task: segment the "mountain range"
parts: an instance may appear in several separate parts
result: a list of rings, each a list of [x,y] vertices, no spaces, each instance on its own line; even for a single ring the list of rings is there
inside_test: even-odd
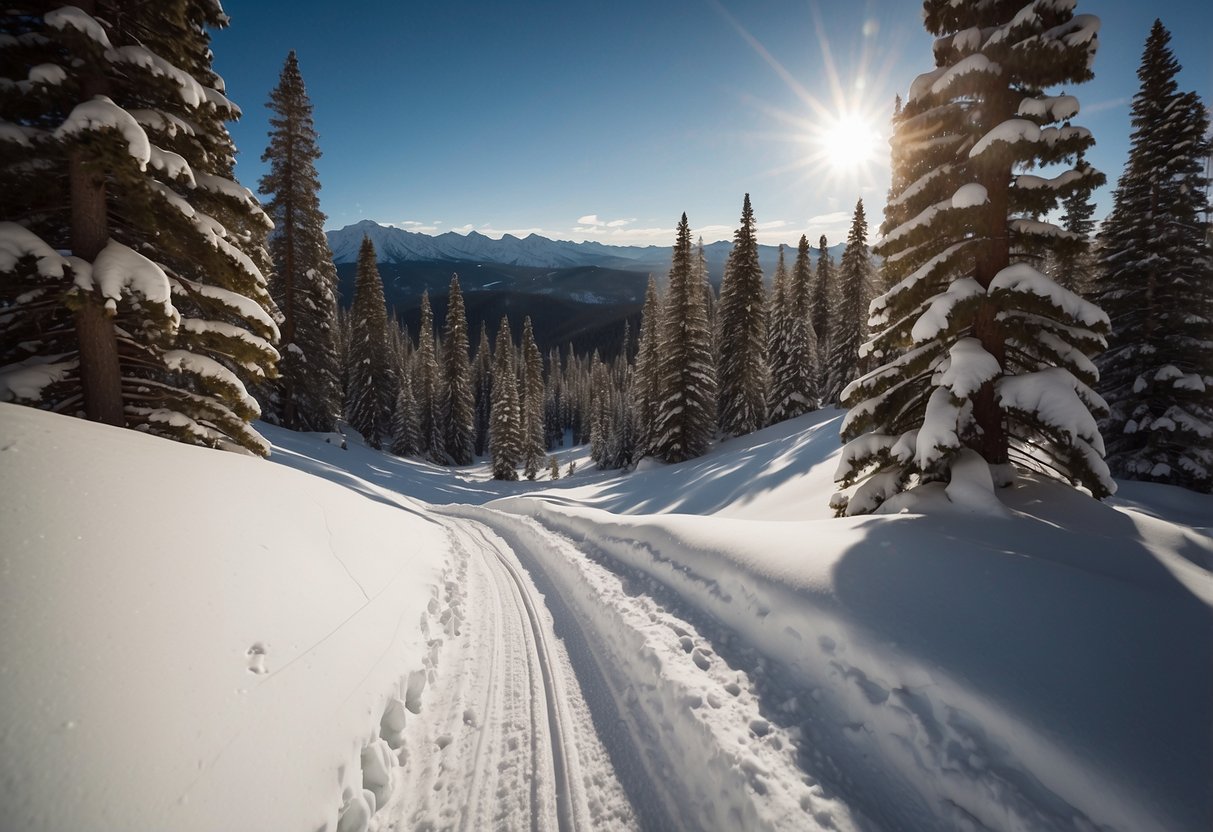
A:
[[[669,270],[672,246],[616,246],[592,241],[576,242],[552,240],[534,233],[522,238],[507,233],[498,240],[471,230],[467,235],[449,232],[434,236],[379,224],[371,220],[364,220],[326,233],[336,264],[355,263],[363,237],[369,237],[375,246],[379,262],[400,264],[421,261],[448,261],[456,263],[494,264],[537,268],[560,269],[592,267],[662,276]],[[732,245],[728,240],[704,244],[711,282],[718,284],[722,276],[724,264]],[[769,280],[773,275],[778,257],[778,246],[759,245],[760,262]],[[831,254],[837,262],[844,245],[830,246]],[[789,267],[795,255],[794,245],[786,254]]]

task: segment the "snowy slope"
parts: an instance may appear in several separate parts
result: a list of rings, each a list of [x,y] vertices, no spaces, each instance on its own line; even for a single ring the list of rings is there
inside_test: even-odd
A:
[[[368,450],[359,441],[259,427],[274,446],[273,464],[186,447],[8,406],[0,409],[0,453],[7,479],[2,506],[4,697],[4,801],[25,828],[120,826],[124,828],[353,828],[372,828],[507,828],[883,830],[1203,830],[1211,827],[1213,767],[1213,498],[1162,486],[1130,484],[1104,505],[1054,483],[1027,478],[1002,494],[1003,517],[950,503],[942,487],[893,503],[889,515],[834,520],[826,507],[838,458],[837,411],[817,413],[715,446],[706,457],[672,467],[645,461],[637,473],[597,472],[580,447],[559,451],[562,466],[576,459],[578,474],[555,482],[493,483],[484,462],[453,471]],[[136,515],[170,544],[115,547],[126,518]],[[212,487],[189,488],[152,469],[195,472]],[[172,531],[183,515],[234,518]],[[62,791],[70,758],[72,799],[54,800]],[[105,558],[81,557],[99,539]],[[254,505],[268,489],[283,499]],[[266,657],[245,654],[258,641]]]
[[[0,541],[4,578],[0,588],[0,669],[0,802],[4,829],[334,829],[344,795],[357,804],[381,754],[380,717],[409,674],[426,670],[428,637],[417,624],[441,614],[448,543],[445,531],[419,512],[386,507],[327,482],[251,458],[193,447],[11,405],[0,405]]]

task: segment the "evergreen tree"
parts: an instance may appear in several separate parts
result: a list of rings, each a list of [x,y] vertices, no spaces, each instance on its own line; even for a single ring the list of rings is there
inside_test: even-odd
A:
[[[468,465],[473,461],[475,438],[475,407],[469,358],[468,327],[463,299],[457,275],[453,275],[450,284],[447,315],[444,333],[444,403],[445,451],[454,465]]]
[[[518,478],[517,467],[522,458],[521,418],[514,355],[514,347],[507,318],[503,316],[497,336],[492,384],[491,412],[489,438],[489,450],[492,457],[493,479],[514,480]]]
[[[661,327],[659,390],[649,451],[667,462],[677,462],[703,455],[712,438],[715,419],[716,389],[715,372],[712,360],[712,340],[708,322],[702,285],[695,279],[689,226],[684,212],[678,227]]]
[[[271,223],[251,193],[233,181],[235,149],[224,122],[239,115],[212,68],[208,31],[228,22],[216,3],[188,0],[126,5],[118,12],[92,0],[80,0],[72,6],[15,2],[5,6],[0,67],[0,104],[6,124],[0,144],[0,232],[0,380],[18,371],[26,381],[16,389],[0,381],[0,397],[201,445],[266,454],[269,447],[249,424],[261,412],[245,383],[262,383],[276,376],[278,326],[264,275],[270,263],[264,244]]]
[[[719,325],[722,336],[727,335],[729,348],[720,350],[718,364],[719,406],[719,426],[724,435],[738,436],[756,430],[766,423],[766,368],[764,358],[766,343],[766,327],[763,276],[759,261],[755,222],[748,193],[744,199],[740,225],[734,236],[734,244],[726,263],[719,305]]]
[[[350,311],[351,337],[348,358],[349,383],[346,406],[348,422],[360,433],[369,447],[379,449],[384,438],[389,438],[391,426],[390,415],[395,408],[394,400],[391,408],[386,407],[389,383],[389,351],[386,337],[387,315],[382,283],[377,266],[375,249],[369,237],[364,236],[359,252],[354,293]]]
[[[543,422],[544,385],[543,380],[543,360],[535,341],[531,319],[528,315],[524,320],[522,340],[522,365],[520,369],[521,449],[525,476],[532,481],[543,465],[546,457],[546,447]]]
[[[844,386],[857,376],[860,364],[859,348],[864,340],[863,336],[867,329],[868,292],[872,276],[870,253],[867,244],[867,225],[862,200],[857,203],[838,275],[838,301],[831,314],[831,326],[828,380],[823,394],[824,402],[837,403]]]
[[[1102,375],[1099,389],[1111,408],[1102,426],[1113,471],[1127,478],[1169,483],[1204,492],[1213,490],[1213,261],[1200,214],[1208,210],[1203,163],[1209,152],[1207,111],[1196,94],[1179,92],[1175,77],[1180,67],[1170,47],[1170,34],[1157,19],[1148,38],[1138,73],[1142,86],[1133,99],[1130,157],[1114,195],[1114,208],[1102,228],[1096,299],[1111,317],[1112,329],[1108,350],[1096,361]]]
[[[564,429],[562,421],[563,375],[561,371],[559,350],[553,346],[549,353],[547,378],[544,394],[544,419],[545,449],[551,449],[563,445],[563,435]]]
[[[775,294],[782,311],[777,314],[779,339],[772,351],[772,391],[770,418],[772,423],[799,416],[813,409],[817,397],[815,381],[816,363],[816,338],[813,332],[809,306],[811,279],[808,240],[802,235],[792,273],[782,277],[784,288]],[[781,246],[780,272],[783,267]],[[776,284],[781,280],[777,271]]]
[[[442,465],[448,463],[443,415],[444,403],[444,387],[440,373],[434,331],[432,308],[427,289],[422,295],[420,312],[419,339],[413,367],[414,393],[420,412],[422,451],[425,457],[436,464]]]
[[[486,323],[482,320],[481,325],[479,343],[472,367],[472,383],[474,395],[475,437],[474,449],[476,456],[483,456],[488,448],[488,437],[490,422],[493,361]]]
[[[420,413],[413,392],[412,380],[407,373],[402,376],[392,425],[393,440],[391,446],[391,452],[399,456],[415,456],[421,453]]]
[[[1018,171],[1071,159],[1094,142],[1087,129],[1054,125],[1074,117],[1078,101],[1070,95],[1046,96],[1041,90],[1090,79],[1098,19],[1073,13],[1073,4],[965,3],[925,0],[923,21],[935,38],[936,69],[913,82],[892,143],[918,178],[901,193],[907,220],[884,236],[877,253],[903,262],[907,277],[873,302],[871,324],[879,330],[863,351],[886,363],[847,386],[842,401],[850,410],[841,429],[846,446],[838,473],[842,488],[860,483],[850,498],[839,493],[832,502],[838,512],[866,513],[906,487],[964,476],[967,489],[1010,480],[1012,462],[1048,472],[1103,497],[1113,489],[1093,413],[1101,410],[1094,369],[1085,354],[1098,348],[1108,327],[1107,316],[1029,265],[1073,241],[1061,228],[1038,220],[1073,190],[1091,190],[1102,178],[1090,168],[1046,180]]]
[[[282,359],[279,365],[280,377],[272,415],[285,426],[294,430],[333,431],[340,408],[340,372],[336,346],[337,274],[324,233],[325,215],[320,211],[318,193],[320,185],[314,162],[320,157],[312,111],[295,54],[291,51],[267,106],[271,111],[269,143],[261,158],[271,166],[260,182],[260,192],[270,197],[265,207],[276,226],[268,244],[275,268],[269,290],[282,315]]]
[[[659,350],[661,334],[661,307],[655,280],[650,274],[644,304],[642,309],[639,348],[636,360],[635,379],[635,403],[638,452],[642,455],[649,453],[652,442],[655,415],[659,400],[661,359]]]
[[[1061,249],[1053,258],[1052,276],[1060,286],[1085,297],[1090,292],[1094,269],[1091,235],[1095,225],[1093,218],[1095,205],[1089,194],[1081,191],[1072,191],[1062,201],[1061,227],[1074,237],[1076,246]],[[1075,164],[1075,170],[1084,177],[1089,166],[1080,151]]]
[[[815,376],[818,388],[823,393],[822,400],[825,404],[824,392],[828,379],[828,364],[827,359],[830,353],[830,322],[835,292],[832,256],[829,251],[827,237],[821,234],[818,244],[818,260],[810,296],[811,322],[817,337],[817,354],[819,358]]]

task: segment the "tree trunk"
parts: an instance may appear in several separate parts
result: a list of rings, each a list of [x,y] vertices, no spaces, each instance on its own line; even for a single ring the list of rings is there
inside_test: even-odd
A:
[[[80,362],[80,374],[85,413],[90,420],[118,426],[124,425],[121,376],[115,327],[96,290],[83,294],[81,306],[74,315]],[[105,184],[101,176],[89,170],[81,152],[73,151],[70,162],[71,217],[71,243],[73,254],[92,263],[108,241]]]

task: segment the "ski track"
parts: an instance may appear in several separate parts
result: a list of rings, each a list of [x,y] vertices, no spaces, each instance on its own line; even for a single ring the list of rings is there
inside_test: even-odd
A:
[[[430,671],[421,715],[410,719],[406,728],[399,787],[385,810],[380,829],[453,830],[509,829],[518,830],[633,829],[637,823],[598,737],[562,643],[553,636],[551,615],[510,548],[490,529],[476,522],[445,520],[456,557],[456,585],[461,588],[464,617],[454,634],[438,647],[442,657]]]

